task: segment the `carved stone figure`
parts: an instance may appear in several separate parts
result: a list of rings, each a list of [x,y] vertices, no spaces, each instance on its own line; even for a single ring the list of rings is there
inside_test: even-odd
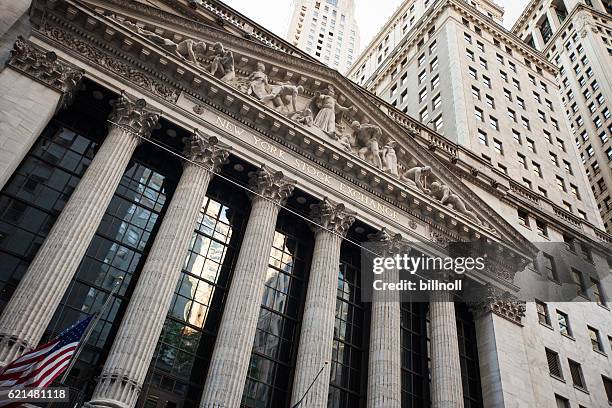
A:
[[[452,205],[457,212],[466,216],[474,221],[478,224],[480,224],[480,221],[475,213],[467,209],[466,205],[460,197],[455,194],[451,192],[449,187],[439,182],[436,181],[431,183],[431,196],[437,199],[444,205]]]
[[[429,193],[430,191],[427,187],[427,176],[431,174],[431,167],[428,166],[420,167],[417,166],[407,170],[400,175],[400,180],[407,183],[407,184],[416,186],[417,188],[426,193]]]
[[[173,53],[177,56],[185,60],[199,65],[198,58],[203,59],[206,53],[207,47],[205,43],[201,41],[195,41],[191,39],[185,39],[178,43],[174,42],[175,41],[163,37],[155,33],[137,26],[136,24],[126,21],[125,24],[153,42],[161,46],[167,50]]]
[[[313,114],[310,108],[306,108],[300,111],[298,111],[289,116],[289,118],[301,124],[308,126],[313,126],[314,124],[314,119]]]
[[[350,126],[354,131],[353,135],[355,139],[355,143],[358,149],[357,155],[358,153],[359,158],[376,166],[380,169],[384,168],[382,162],[380,155],[379,140],[382,135],[382,131],[379,126],[366,123],[361,124],[359,121],[353,121]]]
[[[336,120],[339,118],[340,114],[348,111],[352,109],[352,107],[345,107],[341,105],[336,101],[334,88],[330,86],[327,90],[315,93],[315,96],[311,99],[309,107],[315,116],[314,125],[318,127],[329,135],[335,138],[336,124]]]
[[[217,42],[213,44],[212,48],[214,56],[210,68],[210,74],[221,77],[221,81],[228,82],[235,78],[234,59],[232,51],[224,49],[223,43]]]
[[[274,105],[279,109],[284,108],[288,112],[297,112],[296,103],[297,97],[299,94],[304,92],[304,88],[300,85],[296,86],[291,84],[283,84],[279,85],[273,85],[271,93],[260,99],[265,102],[269,101],[273,101]]]
[[[383,162],[383,170],[389,173],[394,176],[398,177],[398,162],[396,153],[395,148],[396,143],[394,140],[390,140],[383,148],[381,153],[381,157]]]
[[[268,77],[265,71],[265,65],[258,61],[256,70],[252,72],[249,76],[249,85],[247,93],[252,94],[260,100],[269,94],[269,88]]]
[[[350,153],[354,154],[353,147],[354,139],[348,134],[343,133],[338,136],[338,139],[343,149]]]

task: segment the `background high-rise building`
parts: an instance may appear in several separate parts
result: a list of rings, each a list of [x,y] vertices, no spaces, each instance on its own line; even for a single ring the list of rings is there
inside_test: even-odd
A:
[[[557,79],[564,111],[568,119],[573,139],[578,149],[607,231],[612,231],[612,141],[612,118],[610,103],[612,99],[612,20],[612,2],[596,0],[538,0],[530,3],[513,27],[513,32],[530,45],[541,52],[559,68]]]
[[[359,51],[359,30],[354,17],[355,11],[355,5],[354,0],[296,0],[292,19],[288,31],[287,39],[292,43],[332,68],[336,69],[343,73],[350,67]]]
[[[576,238],[590,240],[603,233],[603,224],[565,114],[562,96],[557,89],[558,69],[554,64],[501,25],[503,10],[491,1],[440,0],[436,1],[408,0],[403,3],[351,67],[347,76],[388,103],[384,107],[392,119],[401,120],[402,113],[412,116],[445,137],[430,141],[431,151],[455,149],[456,168],[468,166],[477,175],[485,174],[506,179],[502,200],[486,195],[477,183],[467,183],[478,194],[493,202],[498,213],[516,226],[522,235],[536,244],[543,254],[549,253],[547,242],[568,242],[567,259],[573,259]],[[480,374],[506,376],[511,372],[517,383],[504,385],[503,397],[525,406],[601,406],[602,397],[594,398],[577,394],[574,387],[589,381],[595,388],[607,374],[610,360],[588,359],[589,337],[568,342],[562,337],[550,335],[550,315],[561,318],[567,314],[592,321],[609,319],[609,310],[591,304],[540,302],[535,298],[526,313],[533,316],[515,339],[519,348],[509,348],[502,342],[495,345],[495,369],[489,372],[482,366]],[[589,15],[598,18],[593,23],[599,33],[589,32],[601,45],[593,56],[576,52],[572,64],[565,71],[582,70],[584,87],[576,97],[589,97],[594,101],[611,82],[603,60],[610,59],[606,46],[610,24],[605,22],[601,12],[589,9]],[[601,98],[593,117],[600,116],[600,124],[586,133],[603,144],[608,140],[609,112]],[[486,385],[483,390],[484,406],[505,406]],[[543,376],[520,368],[526,364],[547,366],[552,376]],[[562,370],[576,374],[573,384],[562,381]],[[610,173],[609,164],[602,149],[602,172]],[[599,66],[601,79],[595,79],[595,68],[588,69],[588,61]],[[546,254],[541,264],[555,268]],[[523,382],[522,375],[532,376],[536,383]],[[592,95],[582,93],[587,87]],[[570,33],[565,42],[572,42]],[[581,364],[586,368],[583,378]],[[570,368],[563,368],[566,360]]]

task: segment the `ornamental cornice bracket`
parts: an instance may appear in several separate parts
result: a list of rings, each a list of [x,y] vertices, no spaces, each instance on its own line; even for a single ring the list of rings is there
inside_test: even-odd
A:
[[[403,242],[403,238],[401,234],[392,234],[384,227],[375,233],[368,234],[367,239],[373,244],[375,249],[379,249],[386,254],[396,254],[407,248],[407,245]]]
[[[184,154],[187,159],[186,163],[193,163],[202,166],[214,173],[218,172],[221,166],[226,163],[231,150],[231,147],[221,144],[217,138],[213,136],[206,136],[199,133],[197,129],[195,129],[190,138],[186,143]]]
[[[314,231],[323,230],[330,231],[344,237],[354,222],[356,213],[346,209],[345,205],[341,203],[336,203],[326,197],[319,203],[311,205],[310,219],[316,224],[312,227]]]
[[[58,109],[69,104],[84,74],[83,70],[68,62],[58,57],[56,53],[45,49],[26,40],[20,35],[15,42],[11,51],[11,55],[6,65],[42,84],[58,91],[63,95],[59,105]]]
[[[256,171],[249,174],[249,187],[253,192],[252,199],[259,197],[272,201],[279,205],[284,205],[289,196],[291,195],[298,181],[285,177],[282,171],[273,171],[264,164]]]
[[[468,302],[469,307],[476,319],[491,313],[495,314],[517,325],[522,326],[522,319],[525,315],[526,308],[525,303],[509,293],[491,285],[487,285],[484,289],[485,293],[480,299]]]
[[[116,126],[128,132],[132,133],[137,137],[142,138],[149,138],[153,129],[157,124],[160,117],[160,112],[149,107],[145,99],[139,99],[128,94],[124,91],[120,96],[113,104],[113,110],[108,118],[112,126]]]

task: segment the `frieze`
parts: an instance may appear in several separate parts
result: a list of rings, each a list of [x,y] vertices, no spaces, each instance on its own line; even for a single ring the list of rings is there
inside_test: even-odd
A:
[[[64,46],[75,50],[80,56],[104,69],[110,71],[133,84],[158,96],[163,99],[173,103],[177,101],[179,94],[176,89],[155,80],[141,70],[135,68],[135,63],[120,61],[116,55],[109,55],[100,49],[66,31],[47,23],[43,28],[44,34],[50,38],[60,43]]]

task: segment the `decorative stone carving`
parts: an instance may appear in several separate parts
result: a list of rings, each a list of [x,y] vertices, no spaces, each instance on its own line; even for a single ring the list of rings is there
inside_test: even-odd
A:
[[[355,212],[350,211],[341,203],[336,203],[325,197],[320,203],[311,206],[310,218],[317,224],[312,228],[316,229],[322,227],[335,233],[344,236],[355,220]]]
[[[367,123],[361,123],[357,121],[353,121],[350,126],[353,130],[353,138],[358,149],[357,153],[360,159],[372,164],[381,170],[383,167],[382,161],[380,155],[379,140],[382,135],[382,131],[379,126]]]
[[[522,319],[525,315],[526,306],[524,301],[521,301],[514,296],[507,292],[504,292],[497,288],[491,285],[487,285],[485,289],[485,295],[481,300],[469,302],[469,306],[471,310],[477,318],[491,312],[516,324],[521,325]]]
[[[415,186],[420,190],[426,193],[431,192],[427,186],[427,178],[431,173],[431,167],[427,166],[420,167],[418,166],[407,170],[400,175],[400,180],[411,186]]]
[[[449,187],[440,182],[436,181],[431,183],[430,194],[433,197],[437,199],[444,205],[452,205],[453,209],[467,217],[471,219],[478,224],[480,224],[480,221],[475,213],[469,210],[468,209],[462,199],[457,195],[450,191]]]
[[[200,66],[199,60],[204,60],[207,48],[206,44],[202,41],[195,41],[191,39],[186,39],[177,43],[170,39],[161,36],[155,33],[140,27],[135,24],[128,21],[124,21],[124,24],[141,35],[147,38],[182,59]]]
[[[293,114],[288,117],[298,123],[308,126],[314,126],[314,119],[313,114],[310,108],[306,108]]]
[[[367,236],[368,240],[376,244],[376,247],[378,247],[385,251],[385,253],[390,254],[398,253],[400,251],[404,248],[403,239],[402,235],[398,233],[391,235],[385,227],[384,227],[375,233],[369,234]]]
[[[327,89],[320,92],[316,92],[309,104],[309,108],[313,112],[314,118],[314,125],[319,128],[332,137],[336,138],[336,123],[340,116],[336,115],[349,111],[353,107],[344,107],[337,102],[335,92],[333,87],[329,86]]]
[[[235,77],[234,59],[232,51],[225,49],[222,43],[217,42],[213,44],[212,48],[214,56],[210,68],[210,73],[215,76],[220,77],[221,81],[227,82],[232,81]]]
[[[177,101],[179,93],[176,89],[168,85],[169,81],[162,83],[149,75],[145,74],[145,70],[134,66],[134,62],[126,63],[115,56],[107,55],[104,51],[62,29],[50,26],[47,22],[44,28],[44,33],[50,38],[77,52],[79,55],[87,59],[92,63],[110,71],[135,85],[164,99],[173,103]]]
[[[191,139],[186,144],[184,155],[190,161],[204,166],[214,173],[218,171],[221,166],[226,162],[230,152],[229,147],[221,147],[217,138],[213,136],[205,138],[199,135],[196,129],[192,135]]]
[[[271,171],[266,165],[262,165],[257,171],[253,172],[249,175],[249,186],[254,193],[267,199],[274,201],[282,206],[294,190],[297,181],[286,178],[282,172],[283,171]]]
[[[13,68],[65,94],[70,94],[75,90],[83,75],[83,71],[61,59],[52,51],[47,51],[38,47],[19,36],[14,45],[8,65]]]
[[[300,85],[296,86],[291,84],[282,84],[278,85],[273,85],[271,93],[260,99],[264,102],[272,101],[279,110],[283,108],[289,113],[293,112],[293,113],[297,112],[296,103],[297,97],[299,94],[304,92],[304,88]],[[289,110],[291,106],[292,110]]]
[[[399,175],[397,155],[395,149],[396,142],[393,140],[389,140],[383,148],[381,153],[381,157],[383,165],[383,171],[384,171],[396,177]]]
[[[248,95],[253,95],[260,100],[269,94],[269,88],[268,77],[265,71],[265,65],[258,61],[256,70],[251,73],[248,78],[249,84],[247,91]]]
[[[113,110],[110,115],[109,120],[112,126],[116,126],[134,133],[143,138],[148,138],[154,126],[156,125],[159,118],[159,112],[151,110],[144,99],[137,99],[126,94],[122,93],[118,100],[114,102]]]

